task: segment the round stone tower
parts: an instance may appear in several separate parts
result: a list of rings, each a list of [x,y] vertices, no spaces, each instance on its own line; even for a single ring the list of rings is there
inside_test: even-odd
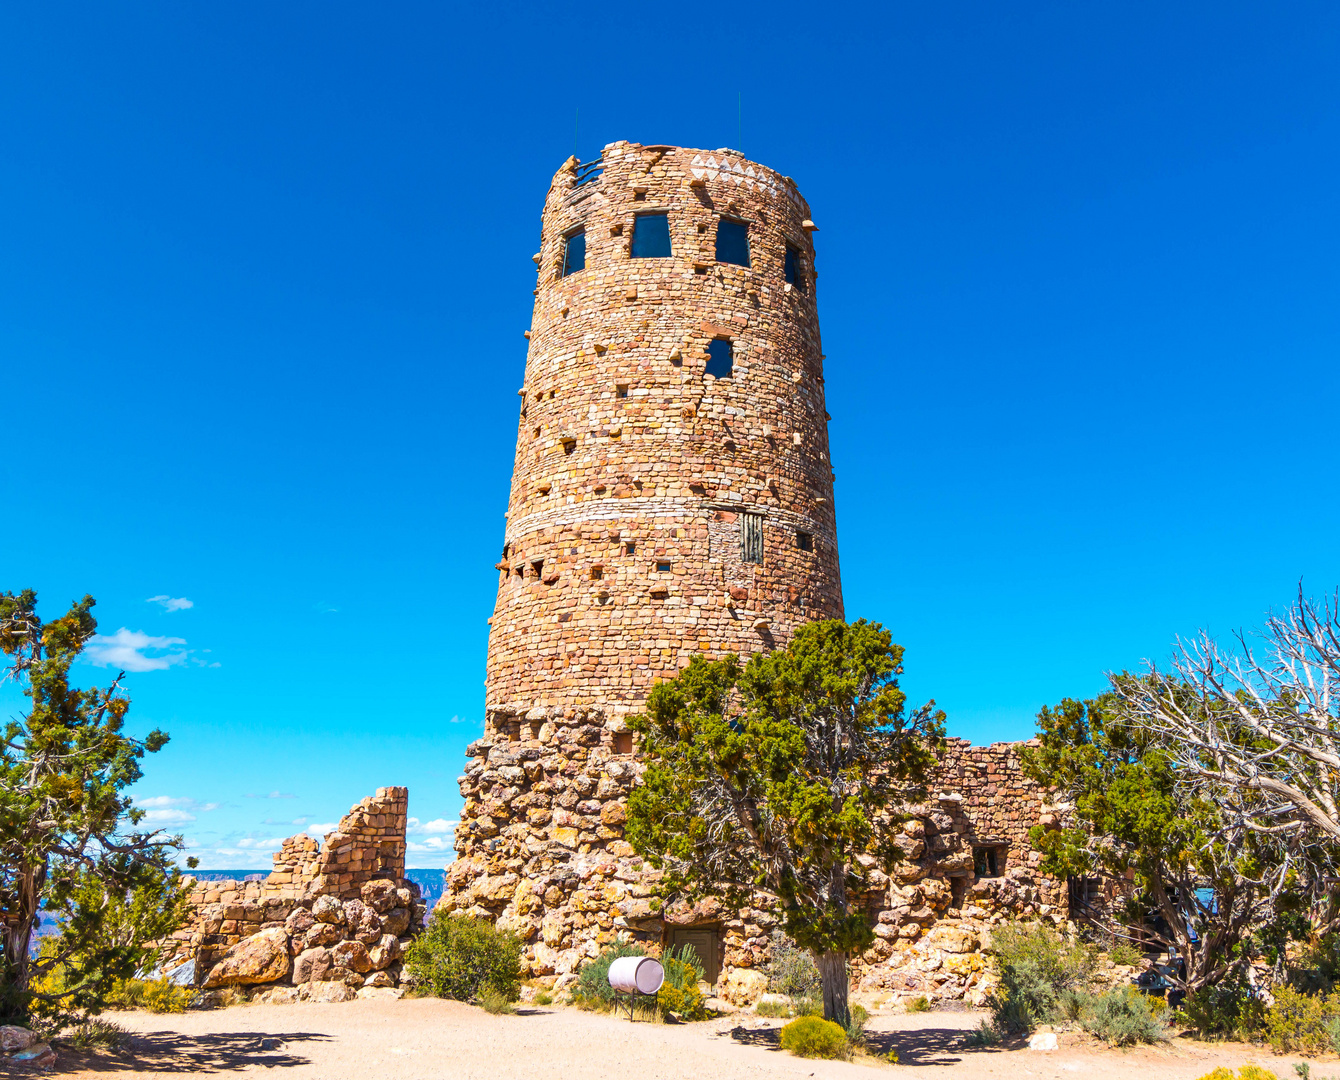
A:
[[[519,410],[516,456],[487,659],[485,737],[473,745],[461,789],[466,798],[444,905],[504,916],[527,941],[532,974],[543,975],[555,950],[585,949],[618,928],[655,930],[656,913],[624,911],[610,901],[605,918],[589,917],[571,903],[571,864],[596,859],[614,865],[633,856],[621,835],[622,799],[637,770],[626,722],[656,682],[673,676],[694,654],[746,656],[781,645],[806,620],[843,616],[809,208],[792,181],[729,150],[707,151],[616,142],[589,166],[571,159],[555,174],[544,207],[536,295]]]
[[[511,492],[488,654],[486,708],[491,730],[580,708],[610,722],[639,707],[653,683],[675,674],[694,652],[747,655],[783,642],[799,623],[842,613],[809,210],[792,181],[733,153],[614,143],[596,166],[582,169],[573,158],[555,175],[546,201]]]

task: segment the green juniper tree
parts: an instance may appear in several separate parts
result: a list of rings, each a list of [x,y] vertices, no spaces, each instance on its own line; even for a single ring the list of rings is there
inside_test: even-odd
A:
[[[868,947],[874,938],[866,914],[854,899],[869,887],[870,867],[895,863],[900,854],[892,841],[898,805],[919,796],[943,735],[944,717],[931,702],[908,713],[899,683],[903,650],[879,624],[830,620],[803,625],[784,650],[755,655],[743,666],[735,655],[715,662],[696,655],[678,677],[653,688],[645,714],[634,722],[648,767],[629,799],[626,836],[636,850],[664,872],[667,891],[686,896],[716,895],[739,905],[759,891],[777,900],[789,936],[814,954],[822,977],[825,1017],[847,1023],[847,956]]]
[[[173,932],[184,921],[186,900],[173,862],[182,839],[139,827],[144,817],[124,791],[141,777],[140,759],[165,745],[169,737],[157,729],[139,741],[122,730],[129,702],[118,675],[108,687],[83,690],[70,687],[70,667],[96,632],[92,598],[87,596],[60,618],[44,623],[36,613],[37,594],[29,590],[0,594],[0,650],[10,661],[3,678],[18,682],[30,703],[27,713],[6,723],[0,743],[0,932],[3,936],[3,965],[0,969],[0,1015],[24,1017],[36,1011],[50,1017],[71,1011],[97,1011],[114,981],[137,974],[154,957],[153,942]],[[57,914],[61,931],[37,956],[32,953],[33,936],[44,910]]]

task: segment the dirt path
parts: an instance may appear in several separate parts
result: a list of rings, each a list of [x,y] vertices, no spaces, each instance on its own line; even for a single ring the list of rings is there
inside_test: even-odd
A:
[[[586,1080],[760,1080],[764,1078],[864,1078],[876,1074],[957,1080],[988,1076],[1005,1080],[1129,1080],[1196,1080],[1219,1064],[1236,1067],[1252,1059],[1287,1080],[1294,1080],[1293,1058],[1276,1058],[1266,1050],[1235,1044],[1201,1044],[1178,1039],[1165,1047],[1121,1051],[1104,1048],[1082,1035],[1062,1034],[1057,1052],[966,1048],[962,1033],[977,1024],[981,1013],[935,1013],[876,1016],[869,1025],[874,1050],[897,1049],[902,1063],[894,1067],[872,1059],[854,1063],[801,1060],[777,1049],[777,1021],[758,1020],[747,1014],[699,1024],[677,1026],[639,1023],[563,1008],[524,1008],[515,1016],[493,1016],[455,1002],[423,999],[322,1005],[259,1005],[167,1016],[138,1013],[112,1014],[135,1035],[129,1047],[115,1053],[62,1057],[55,1075],[73,1077],[213,1075],[332,1080],[534,1080],[571,1077]],[[1313,1063],[1314,1076],[1340,1075],[1340,1063]]]

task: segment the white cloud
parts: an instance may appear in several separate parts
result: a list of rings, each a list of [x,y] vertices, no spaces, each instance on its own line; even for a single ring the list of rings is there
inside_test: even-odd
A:
[[[420,841],[408,840],[407,845],[408,852],[419,854],[434,854],[445,853],[454,849],[451,837],[432,836]]]
[[[407,834],[411,835],[424,834],[445,834],[454,832],[459,821],[440,818],[427,822],[422,822],[418,819],[412,817],[407,820]]]
[[[335,830],[339,822],[331,822],[329,823],[316,823],[308,825],[306,830],[309,835],[319,839],[324,839],[325,835]]]
[[[184,810],[172,808],[150,809],[145,814],[145,822],[157,825],[171,825],[192,823],[197,820],[195,815]]]
[[[284,799],[292,799],[297,798],[296,794],[284,793],[277,790],[269,793],[264,793],[260,794],[254,793],[246,793],[244,797],[249,798]]]
[[[279,851],[286,837],[266,839],[252,838],[243,838],[237,842],[239,848],[255,851]]]
[[[221,804],[216,802],[210,803],[202,803],[191,797],[174,797],[161,795],[142,799],[135,799],[135,804],[138,808],[145,809],[180,808],[189,810],[206,812],[218,809]]]
[[[95,635],[85,650],[85,654],[94,665],[102,667],[114,666],[130,672],[145,672],[164,669],[187,662],[187,652],[177,647],[187,644],[184,638],[150,636],[139,631],[131,631],[123,627],[111,636]]]
[[[156,596],[148,598],[146,602],[159,604],[168,613],[193,608],[194,602],[186,598],[173,598],[164,593]]]

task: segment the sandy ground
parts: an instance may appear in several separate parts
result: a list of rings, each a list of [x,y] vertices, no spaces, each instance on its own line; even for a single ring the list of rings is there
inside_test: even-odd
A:
[[[779,1022],[744,1014],[692,1025],[660,1025],[553,1007],[521,1007],[516,1015],[493,1016],[456,1002],[421,999],[398,1001],[357,1001],[343,1004],[255,1005],[165,1017],[136,1012],[110,1015],[135,1035],[124,1050],[83,1055],[63,1052],[54,1075],[72,1077],[214,1075],[333,1080],[407,1080],[444,1077],[453,1080],[536,1080],[561,1076],[597,1080],[677,1080],[681,1078],[865,1078],[875,1073],[963,1080],[974,1077],[1115,1080],[1195,1080],[1220,1064],[1235,1068],[1250,1059],[1292,1080],[1294,1058],[1276,1057],[1266,1049],[1235,1044],[1204,1044],[1178,1039],[1163,1047],[1124,1051],[1105,1048],[1082,1034],[1062,1033],[1058,1051],[965,1048],[963,1036],[984,1014],[940,1012],[873,1017],[870,1026],[872,1050],[898,1049],[902,1063],[895,1067],[871,1058],[853,1063],[803,1060],[777,1049]],[[1340,1062],[1313,1062],[1314,1077],[1340,1074]],[[20,1068],[0,1066],[0,1075],[20,1075]]]

